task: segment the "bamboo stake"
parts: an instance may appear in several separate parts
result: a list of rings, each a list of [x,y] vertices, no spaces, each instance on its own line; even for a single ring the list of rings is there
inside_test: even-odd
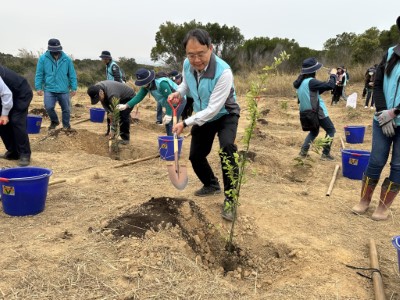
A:
[[[50,181],[48,185],[50,186],[55,185],[57,184],[66,182],[66,179],[59,179],[61,180],[56,180],[51,182]]]
[[[327,191],[326,196],[330,196],[331,192],[332,192],[333,186],[335,182],[339,168],[340,168],[340,165],[337,164],[335,167],[332,177],[332,178]]]
[[[80,120],[74,123],[73,125],[75,125],[89,121],[90,121],[90,118],[85,119],[81,120]]]
[[[156,154],[158,155],[154,155],[138,159],[128,162],[127,162],[114,166],[114,168],[118,168],[130,165],[135,164],[139,162],[145,161],[156,158],[160,157],[160,154]]]
[[[345,148],[345,144],[341,136],[340,137],[342,148],[343,151]]]
[[[386,297],[384,291],[383,285],[382,276],[380,272],[376,271],[372,273],[373,287],[374,285],[375,300],[386,300]],[[378,256],[374,239],[371,238],[369,241],[370,255],[370,267],[379,271],[380,271],[379,266]]]

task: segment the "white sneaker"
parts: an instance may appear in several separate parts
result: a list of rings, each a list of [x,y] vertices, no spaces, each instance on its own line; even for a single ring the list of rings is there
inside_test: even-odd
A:
[[[369,107],[367,106],[363,107],[367,109]]]

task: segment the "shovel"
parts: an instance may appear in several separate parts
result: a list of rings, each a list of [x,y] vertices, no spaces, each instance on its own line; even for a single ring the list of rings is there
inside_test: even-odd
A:
[[[182,190],[187,186],[188,180],[187,174],[187,170],[186,166],[182,165],[182,166],[179,165],[178,148],[178,137],[176,133],[175,132],[173,137],[174,145],[174,164],[172,165],[167,165],[167,166],[169,177],[172,183],[178,190]],[[180,105],[180,101],[179,104],[175,107],[174,107],[170,99],[168,102],[173,112],[173,124],[174,126],[177,122],[177,111]]]
[[[139,122],[140,116],[140,114],[138,110],[139,106],[137,104],[136,106],[136,110],[131,112],[130,116],[131,116],[133,122]]]

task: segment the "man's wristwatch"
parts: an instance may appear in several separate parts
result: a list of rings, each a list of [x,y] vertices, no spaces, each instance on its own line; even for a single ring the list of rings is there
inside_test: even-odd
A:
[[[184,122],[186,121],[183,121],[183,127],[186,128],[187,126],[188,125]]]
[[[394,110],[394,113],[397,117],[400,113],[400,108],[396,107]]]

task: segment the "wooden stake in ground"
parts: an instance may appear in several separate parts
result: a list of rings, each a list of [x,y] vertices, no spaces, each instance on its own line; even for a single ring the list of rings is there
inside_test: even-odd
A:
[[[56,185],[57,184],[66,182],[66,179],[59,179],[61,180],[57,180],[49,182],[48,186]]]
[[[345,148],[345,144],[341,136],[340,137],[342,148],[343,151]]]
[[[72,124],[75,125],[89,121],[90,121],[90,118],[85,119],[81,120],[80,120]]]
[[[160,157],[160,154],[156,154],[158,155],[154,155],[142,158],[127,162],[114,166],[114,168],[118,168],[134,164],[140,162],[156,158]]]
[[[370,239],[369,243],[370,263],[370,267],[376,270],[377,271],[373,271],[372,275],[375,297],[376,300],[385,300],[386,298],[384,291],[382,277],[379,266],[378,256],[374,239]]]
[[[332,177],[332,178],[327,191],[326,196],[330,196],[331,192],[332,192],[333,186],[337,176],[338,171],[340,167],[341,166],[337,164],[335,167]]]

